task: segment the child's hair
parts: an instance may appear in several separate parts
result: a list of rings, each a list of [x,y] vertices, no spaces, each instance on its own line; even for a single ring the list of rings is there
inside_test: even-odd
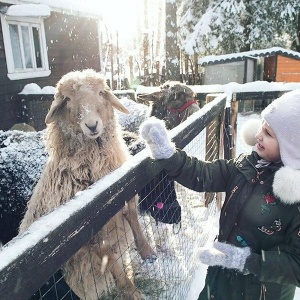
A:
[[[293,169],[300,170],[300,139],[299,135],[300,129],[300,90],[299,89],[287,93],[275,100],[264,109],[261,114],[262,118],[267,122],[274,132],[278,141],[279,145],[281,159],[284,165],[289,167]]]

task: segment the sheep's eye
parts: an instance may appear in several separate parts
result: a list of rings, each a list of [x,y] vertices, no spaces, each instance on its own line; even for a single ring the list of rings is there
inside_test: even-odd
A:
[[[102,92],[101,90],[99,93],[100,96],[103,96],[104,94],[103,90]]]
[[[64,97],[64,101],[68,102],[68,101],[72,100],[68,97]]]

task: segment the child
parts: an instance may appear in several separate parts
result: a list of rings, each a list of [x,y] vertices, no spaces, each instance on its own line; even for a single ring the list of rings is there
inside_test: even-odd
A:
[[[256,144],[251,154],[242,154],[238,158],[230,160],[216,160],[212,162],[205,162],[193,157],[188,156],[185,152],[175,148],[169,137],[163,121],[151,118],[142,124],[140,131],[148,146],[156,163],[161,164],[170,176],[183,185],[190,189],[201,192],[226,192],[225,201],[222,208],[219,223],[219,234],[211,249],[200,249],[199,259],[208,266],[205,286],[199,296],[198,300],[210,299],[225,300],[256,300],[260,299],[275,300],[293,300],[296,286],[300,286],[300,125],[300,90],[286,93],[268,106],[261,114],[263,119],[259,130],[256,135]]]

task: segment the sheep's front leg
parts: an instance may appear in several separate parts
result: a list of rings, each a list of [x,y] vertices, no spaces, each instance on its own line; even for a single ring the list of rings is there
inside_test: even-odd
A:
[[[144,298],[143,294],[139,291],[127,276],[123,269],[119,263],[118,257],[115,252],[111,249],[106,249],[106,255],[108,260],[107,263],[107,269],[112,275],[114,279],[116,285],[118,289],[121,294],[121,299],[124,300],[143,300]]]
[[[133,233],[134,238],[137,249],[140,254],[142,259],[145,260],[152,260],[150,261],[156,260],[157,256],[155,252],[149,244],[143,232],[140,224],[138,219],[137,208],[137,196],[134,197],[134,198],[130,200],[126,206],[124,207],[122,212],[125,218],[128,222],[130,226]]]

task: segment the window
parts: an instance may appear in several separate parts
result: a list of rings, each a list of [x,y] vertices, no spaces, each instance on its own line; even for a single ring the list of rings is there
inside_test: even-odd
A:
[[[6,16],[1,14],[1,18],[4,42],[8,73],[8,77],[12,80],[47,76],[51,73],[49,69],[47,53],[45,36],[43,19],[39,18],[26,17]]]

